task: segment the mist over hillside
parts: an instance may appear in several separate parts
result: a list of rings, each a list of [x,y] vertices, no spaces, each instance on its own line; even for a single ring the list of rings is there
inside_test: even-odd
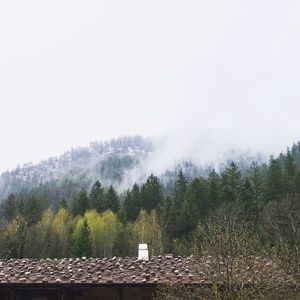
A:
[[[77,191],[82,187],[89,188],[99,178],[104,186],[113,185],[120,191],[124,190],[136,182],[139,183],[145,180],[148,175],[153,173],[159,176],[166,186],[170,185],[175,180],[178,170],[182,168],[189,179],[199,176],[205,176],[210,168],[223,169],[229,160],[234,160],[238,162],[241,169],[247,168],[252,160],[262,162],[266,159],[263,154],[246,151],[235,151],[231,149],[213,149],[213,145],[206,143],[196,145],[186,145],[184,150],[181,145],[175,146],[170,140],[154,138],[147,138],[140,136],[126,136],[107,141],[91,143],[88,147],[79,147],[66,152],[58,157],[52,157],[37,164],[27,163],[10,171],[3,172],[0,177],[0,199],[6,198],[10,193],[26,191],[43,186],[48,191],[57,190],[59,186],[72,186],[71,190]],[[64,190],[58,193],[60,197],[69,198],[68,191]],[[174,152],[174,147],[179,148]]]

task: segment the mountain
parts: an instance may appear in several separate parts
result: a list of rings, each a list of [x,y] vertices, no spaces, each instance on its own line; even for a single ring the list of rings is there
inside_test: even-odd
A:
[[[89,187],[96,179],[100,179],[104,185],[107,185],[122,181],[124,172],[133,168],[143,160],[151,153],[153,146],[150,140],[139,136],[123,137],[104,142],[96,142],[92,143],[87,147],[82,147],[70,150],[58,157],[53,157],[43,161],[35,165],[28,163],[11,171],[3,172],[0,177],[0,198],[2,199],[11,193],[14,193],[39,187],[40,185],[52,183],[52,185],[59,185],[59,182],[68,181],[78,186]]]
[[[261,163],[265,161],[261,155],[247,152],[225,151],[221,153],[216,153],[215,157],[220,156],[219,160],[208,161],[204,164],[199,162],[204,150],[207,151],[208,145],[201,145],[198,149],[194,149],[194,159],[184,158],[184,152],[181,157],[173,157],[169,148],[156,140],[139,136],[126,136],[104,142],[95,142],[86,147],[75,148],[57,157],[52,157],[37,164],[28,163],[11,171],[4,172],[0,176],[0,199],[6,198],[9,194],[32,191],[41,196],[45,196],[53,203],[64,197],[69,202],[82,187],[89,189],[96,180],[100,180],[105,187],[112,184],[120,191],[125,190],[136,182],[142,183],[152,172],[159,176],[167,190],[171,189],[180,168],[189,180],[199,176],[206,176],[212,167],[221,170],[225,168],[230,160],[235,160],[241,169],[247,169],[253,159]]]

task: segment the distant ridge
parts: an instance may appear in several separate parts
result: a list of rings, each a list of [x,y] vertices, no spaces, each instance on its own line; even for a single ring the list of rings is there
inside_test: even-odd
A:
[[[18,167],[11,171],[3,172],[0,177],[0,198],[5,198],[8,194],[22,191],[37,187],[41,184],[48,182],[66,179],[76,182],[80,185],[86,186],[94,180],[99,179],[106,185],[121,181],[125,170],[129,170],[138,164],[152,151],[153,145],[149,139],[138,136],[126,136],[102,142],[94,142],[86,147],[79,147],[66,152],[58,157],[52,157],[37,164],[28,163]]]
[[[139,183],[144,181],[149,174],[154,173],[159,176],[167,189],[171,187],[179,170],[183,170],[188,179],[207,175],[212,166],[222,170],[230,160],[234,159],[242,170],[247,168],[252,161],[264,162],[264,158],[260,154],[240,153],[233,150],[228,150],[221,153],[219,161],[211,161],[204,165],[193,159],[175,157],[172,165],[164,163],[164,158],[169,156],[169,149],[153,139],[137,135],[135,136],[125,136],[101,142],[93,142],[88,146],[75,148],[56,157],[51,157],[36,164],[28,163],[18,167],[11,171],[3,172],[0,176],[0,200],[6,198],[10,193],[34,192],[42,196],[48,197],[50,201],[58,201],[59,197],[71,200],[81,187],[89,189],[96,180],[100,180],[104,186],[114,185],[120,191],[125,190],[135,182]],[[201,150],[207,151],[207,145],[202,145],[200,149],[193,149],[199,158],[203,158]],[[212,150],[213,145],[209,145]]]

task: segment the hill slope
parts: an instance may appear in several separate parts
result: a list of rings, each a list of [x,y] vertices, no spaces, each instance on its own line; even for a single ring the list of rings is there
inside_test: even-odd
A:
[[[124,137],[104,142],[91,143],[90,146],[73,149],[65,153],[58,157],[53,157],[43,161],[35,165],[29,163],[10,171],[2,173],[0,177],[0,198],[4,198],[11,193],[38,187],[41,184],[48,182],[62,181],[67,179],[77,183],[78,185],[87,186],[95,180],[99,179],[106,185],[121,181],[125,170],[128,171],[137,165],[151,153],[152,147],[150,140],[137,136],[131,137]]]
[[[4,199],[11,193],[18,193],[24,191],[36,190],[37,193],[46,195],[51,200],[61,198],[71,199],[81,187],[88,188],[98,179],[105,186],[112,184],[119,190],[125,190],[135,182],[143,182],[148,175],[153,172],[160,177],[166,188],[171,187],[176,178],[179,169],[183,169],[188,179],[207,175],[211,166],[221,170],[225,168],[229,160],[234,159],[242,170],[247,168],[252,160],[263,162],[264,158],[260,155],[229,150],[218,153],[221,158],[218,162],[214,160],[203,163],[203,150],[207,151],[207,145],[202,145],[193,151],[196,155],[191,159],[184,157],[185,153],[180,157],[173,157],[169,148],[152,139],[139,136],[127,136],[104,142],[95,142],[86,147],[82,147],[70,150],[58,157],[52,157],[35,165],[29,163],[10,171],[5,172],[0,175],[0,199]],[[213,145],[209,145],[212,150]]]

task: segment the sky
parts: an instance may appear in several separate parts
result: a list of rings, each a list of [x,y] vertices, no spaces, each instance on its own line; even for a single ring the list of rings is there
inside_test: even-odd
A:
[[[91,142],[123,135],[139,134],[149,136],[166,136],[171,145],[179,151],[192,152],[194,145],[209,138],[213,143],[221,140],[217,147],[247,147],[264,151],[280,151],[300,138],[300,0],[194,0],[147,0],[54,0],[50,1],[30,0],[0,0],[0,171],[6,170],[29,161],[37,162],[50,156],[58,155],[72,147],[87,145]],[[191,146],[181,148],[183,144]],[[205,141],[200,146],[205,147]]]

